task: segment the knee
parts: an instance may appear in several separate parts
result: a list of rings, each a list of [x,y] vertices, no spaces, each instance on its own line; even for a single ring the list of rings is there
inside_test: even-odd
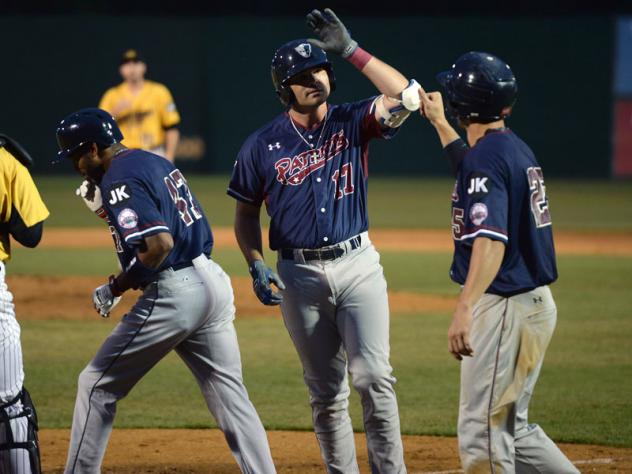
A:
[[[352,383],[355,389],[360,393],[365,392],[371,388],[381,387],[386,388],[390,388],[394,384],[395,380],[392,376],[392,369],[387,362],[370,361],[365,359],[356,358],[350,362],[349,369],[352,379]]]
[[[94,389],[99,379],[100,375],[95,372],[96,371],[91,370],[90,366],[83,369],[78,378],[78,391],[83,392],[88,392]]]

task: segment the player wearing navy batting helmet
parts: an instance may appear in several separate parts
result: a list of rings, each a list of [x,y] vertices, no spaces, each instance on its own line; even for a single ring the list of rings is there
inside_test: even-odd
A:
[[[422,113],[435,128],[456,177],[452,198],[452,234],[455,248],[450,275],[462,288],[448,333],[448,349],[461,364],[461,386],[458,427],[460,457],[466,473],[493,472],[524,472],[575,473],[579,472],[538,425],[528,422],[528,407],[557,318],[556,306],[548,285],[557,279],[551,215],[542,169],[531,150],[504,122],[511,112],[517,97],[517,81],[509,65],[496,56],[483,52],[470,52],[459,57],[450,69],[437,75],[445,93],[420,91]],[[467,133],[467,144],[445,119],[443,100],[447,111]]]
[[[360,48],[331,10],[314,10],[308,16],[308,25],[319,38],[293,40],[281,46],[273,56],[271,70],[273,86],[286,110],[254,133],[245,141],[238,155],[228,191],[237,201],[235,229],[237,239],[248,263],[256,294],[265,305],[280,304],[284,321],[301,360],[312,406],[314,427],[328,473],[358,473],[352,426],[347,409],[349,392],[348,371],[352,374],[353,385],[361,395],[371,471],[375,473],[405,473],[405,469],[392,370],[389,360],[389,312],[386,285],[379,255],[371,243],[368,232],[367,187],[369,172],[368,146],[372,139],[391,138],[408,115],[419,106],[418,84]],[[356,102],[334,105],[327,101],[337,84],[327,53],[339,54],[361,71],[380,90],[380,95]],[[263,202],[271,219],[269,235],[270,248],[278,253],[277,274],[264,261],[261,239],[260,210]]]
[[[174,349],[194,374],[211,411],[225,435],[235,458],[243,472],[275,473],[265,432],[243,383],[239,350],[233,322],[235,314],[234,300],[229,278],[210,257],[213,244],[213,236],[206,215],[183,175],[170,161],[150,152],[128,149],[120,143],[122,135],[115,120],[104,110],[89,107],[70,114],[57,127],[58,156],[71,161],[77,172],[103,192],[103,200],[93,195],[89,199],[109,224],[122,271],[92,292],[93,305],[99,314],[105,318],[119,302],[122,294],[131,288],[141,289],[142,293],[135,305],[125,314],[79,377],[66,469],[66,473],[99,472],[114,420],[117,404],[152,367]]]

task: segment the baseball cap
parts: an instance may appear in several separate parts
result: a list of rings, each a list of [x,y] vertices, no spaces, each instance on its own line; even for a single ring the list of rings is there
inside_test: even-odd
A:
[[[135,49],[127,49],[123,54],[121,58],[120,64],[124,64],[128,62],[140,62],[140,61],[144,62],[144,60]]]

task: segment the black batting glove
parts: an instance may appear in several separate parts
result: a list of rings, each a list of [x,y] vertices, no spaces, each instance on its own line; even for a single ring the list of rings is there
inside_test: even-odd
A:
[[[316,46],[321,48],[327,52],[335,53],[340,55],[345,58],[351,55],[357,47],[358,43],[352,39],[346,27],[331,9],[326,8],[323,13],[316,9],[312,10],[306,17],[307,26],[318,36],[318,39],[308,39],[309,42]]]

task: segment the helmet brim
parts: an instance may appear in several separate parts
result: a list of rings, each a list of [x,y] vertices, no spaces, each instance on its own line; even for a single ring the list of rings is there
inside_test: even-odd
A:
[[[452,78],[452,72],[450,71],[443,71],[436,75],[436,79],[440,85],[444,88],[447,88]]]

